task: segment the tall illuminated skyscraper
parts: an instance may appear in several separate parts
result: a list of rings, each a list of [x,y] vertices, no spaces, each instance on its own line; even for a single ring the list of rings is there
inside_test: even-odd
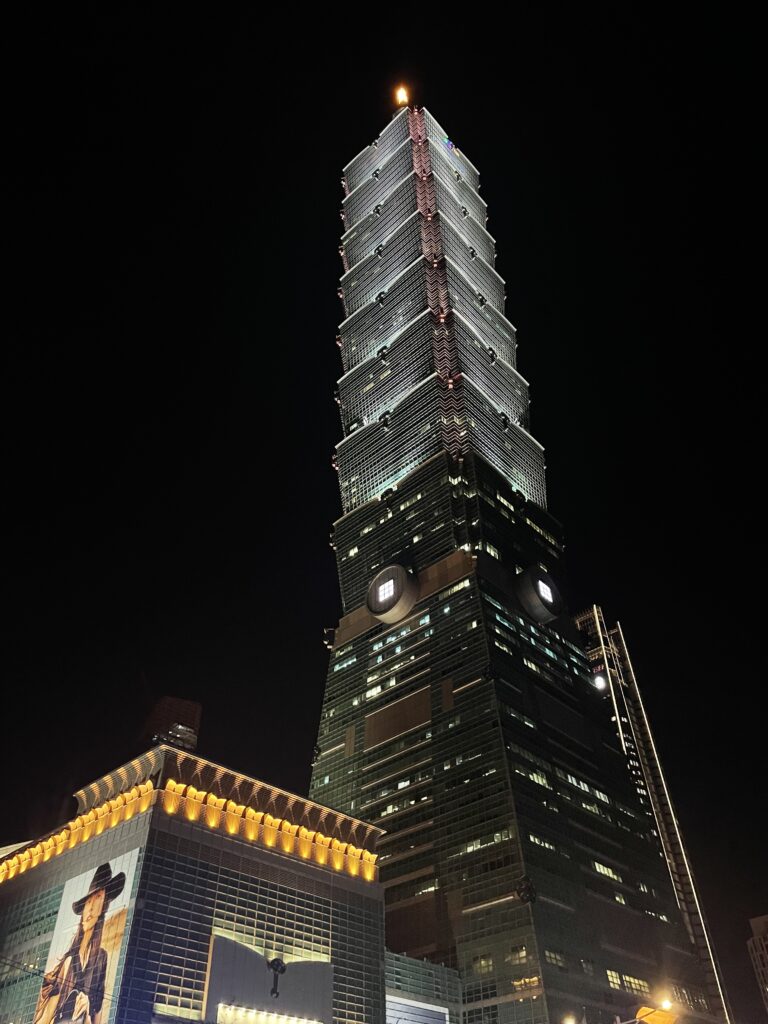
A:
[[[335,451],[344,512],[332,531],[345,613],[334,633],[311,788],[312,798],[385,828],[379,865],[387,893],[387,947],[459,968],[463,979],[464,1022],[560,1021],[566,1013],[591,1022],[631,1018],[639,1005],[678,984],[702,999],[694,1019],[718,1019],[677,905],[659,844],[617,735],[611,702],[598,686],[560,592],[561,527],[546,511],[543,450],[529,431],[527,383],[516,369],[516,331],[504,314],[504,283],[494,268],[495,243],[488,231],[477,169],[426,110],[406,106],[344,170],[341,298],[347,315],[338,332],[343,369],[337,392],[345,435]]]

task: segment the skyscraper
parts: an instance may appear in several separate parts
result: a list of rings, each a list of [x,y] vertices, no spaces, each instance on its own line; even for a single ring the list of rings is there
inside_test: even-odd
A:
[[[527,383],[516,369],[516,331],[504,314],[505,298],[475,167],[426,110],[406,106],[344,170],[341,296],[346,316],[337,335],[344,370],[336,393],[345,434],[336,451],[343,511],[333,530],[344,611],[334,635],[311,788],[312,798],[382,827],[380,870],[387,893],[387,943],[391,950],[456,966],[463,977],[464,1022],[560,1021],[566,1013],[592,1021],[632,1017],[639,1003],[683,985],[698,1000],[695,1019],[718,1018],[672,889],[656,833],[616,732],[611,701],[598,685],[564,605],[560,587],[561,527],[546,510],[543,450],[529,431]]]

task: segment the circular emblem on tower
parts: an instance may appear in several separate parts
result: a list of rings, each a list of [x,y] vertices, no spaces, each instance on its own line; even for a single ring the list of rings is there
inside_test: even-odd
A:
[[[366,604],[370,613],[384,623],[391,624],[398,622],[409,613],[419,596],[419,586],[414,574],[401,565],[393,564],[379,571],[370,583],[367,593]]]
[[[533,565],[517,576],[515,582],[516,591],[519,602],[528,615],[537,622],[545,624],[557,618],[563,611],[564,603],[554,579],[550,574],[537,565]]]

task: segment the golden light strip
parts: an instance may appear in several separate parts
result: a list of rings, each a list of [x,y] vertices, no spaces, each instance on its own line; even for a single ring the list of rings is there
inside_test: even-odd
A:
[[[318,1019],[282,1014],[265,1010],[258,1010],[227,1004],[219,1003],[217,1010],[217,1024],[235,1024],[239,1021],[272,1022],[283,1022],[293,1024],[324,1024]]]
[[[154,786],[149,781],[132,787],[129,791],[109,800],[72,820],[58,832],[40,841],[35,845],[24,849],[0,863],[0,883],[7,881],[97,836],[121,823],[147,811],[153,802]]]
[[[378,855],[271,815],[174,781],[169,779],[162,791],[155,791],[152,782],[142,783],[70,821],[58,832],[0,862],[0,884],[37,866],[146,811],[159,799],[163,810],[170,815],[181,813],[188,821],[205,823],[210,829],[221,829],[233,836],[238,835],[252,842],[260,842],[265,846],[367,881],[376,881],[378,876]]]
[[[287,819],[276,818],[271,815],[197,789],[193,786],[168,780],[160,795],[162,808],[169,815],[179,814],[191,822],[202,822],[212,829],[220,829],[227,832],[301,858],[368,881],[377,880],[377,855],[363,849],[294,824]]]

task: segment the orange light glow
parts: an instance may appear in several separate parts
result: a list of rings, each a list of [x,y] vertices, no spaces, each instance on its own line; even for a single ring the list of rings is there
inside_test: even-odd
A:
[[[667,1000],[663,1000],[661,1008],[656,1008],[641,1006],[636,1013],[636,1019],[648,1024],[675,1024],[678,1019],[678,1014],[670,1011],[671,1003]]]
[[[399,86],[396,91],[396,101],[399,106],[404,106],[408,104],[409,100],[408,93],[404,86]]]
[[[152,802],[153,786],[150,781],[113,798],[68,822],[66,827],[0,863],[0,884],[47,861],[53,856],[58,856],[80,844],[88,842],[92,837],[133,817],[138,806],[139,811],[148,809]]]
[[[169,816],[180,812],[188,821],[203,823],[213,830],[221,829],[232,835],[240,835],[247,839],[321,865],[367,881],[376,881],[378,855],[345,842],[271,815],[169,779],[157,798],[152,782],[142,783],[75,818],[58,832],[0,862],[0,884],[9,880],[71,849],[151,808],[156,801]],[[669,1024],[661,1021],[652,1024]]]

